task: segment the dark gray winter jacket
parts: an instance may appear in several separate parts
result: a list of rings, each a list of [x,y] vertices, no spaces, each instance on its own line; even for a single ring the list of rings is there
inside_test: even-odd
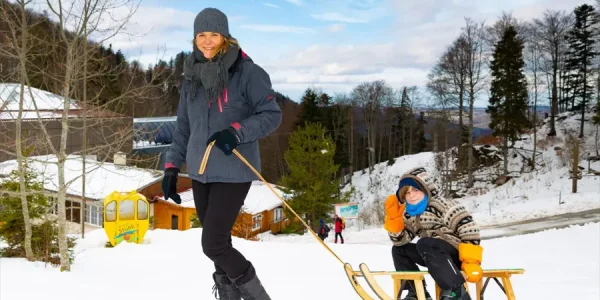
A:
[[[259,66],[255,64],[242,50],[238,58],[229,71],[229,86],[218,100],[209,105],[206,99],[204,88],[200,86],[196,90],[196,95],[188,98],[190,83],[187,79],[182,85],[177,113],[177,126],[170,149],[167,154],[167,162],[165,167],[174,166],[180,169],[185,161],[189,176],[193,179],[204,183],[213,182],[248,182],[259,178],[235,155],[227,156],[215,146],[211,151],[204,175],[199,175],[199,167],[207,147],[206,142],[211,135],[228,127],[232,127],[236,129],[241,142],[237,149],[260,173],[260,157],[258,140],[268,135],[277,129],[281,122],[282,113],[276,102],[269,75]]]

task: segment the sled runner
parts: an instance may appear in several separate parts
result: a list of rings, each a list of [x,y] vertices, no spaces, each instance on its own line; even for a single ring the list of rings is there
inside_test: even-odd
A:
[[[410,280],[414,281],[417,291],[418,300],[425,300],[425,292],[422,281],[428,273],[427,271],[420,271],[416,272],[412,271],[403,272],[393,271],[370,271],[366,264],[361,263],[359,267],[360,271],[353,271],[349,272],[350,264],[345,264],[346,272],[357,292],[362,299],[373,299],[359,286],[357,290],[358,283],[355,277],[363,277],[368,284],[380,300],[395,300],[399,294],[402,280]],[[476,283],[476,290],[474,299],[480,300],[484,300],[484,293],[490,280],[493,279],[507,296],[507,300],[516,300],[510,279],[512,275],[522,274],[526,271],[523,269],[489,269],[484,271],[483,277],[480,281]],[[394,283],[394,297],[388,295],[376,281],[376,276],[391,276]],[[438,300],[441,292],[436,284],[436,298]],[[358,289],[362,290],[361,294]]]

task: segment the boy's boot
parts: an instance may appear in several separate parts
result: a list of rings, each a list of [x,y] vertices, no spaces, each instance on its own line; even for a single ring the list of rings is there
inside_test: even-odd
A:
[[[444,290],[442,291],[440,296],[440,300],[472,300],[472,299],[468,293],[464,285],[461,284],[461,285],[450,290]]]

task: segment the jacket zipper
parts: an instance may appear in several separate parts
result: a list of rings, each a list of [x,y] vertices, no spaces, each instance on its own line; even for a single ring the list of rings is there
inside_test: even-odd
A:
[[[226,87],[224,90],[224,106],[226,110],[228,103],[228,90]]]

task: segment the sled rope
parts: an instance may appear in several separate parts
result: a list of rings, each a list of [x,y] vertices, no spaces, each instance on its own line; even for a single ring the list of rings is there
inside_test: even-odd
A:
[[[344,263],[338,255],[329,247],[318,236],[310,227],[287,203],[271,186],[251,164],[234,148],[233,152],[246,166],[250,168],[271,191],[275,195],[279,198],[279,199],[302,223],[319,243],[324,247],[343,265]],[[205,170],[209,155],[213,146],[215,142],[213,140],[208,146],[205,153],[200,167],[199,174],[203,174]]]

